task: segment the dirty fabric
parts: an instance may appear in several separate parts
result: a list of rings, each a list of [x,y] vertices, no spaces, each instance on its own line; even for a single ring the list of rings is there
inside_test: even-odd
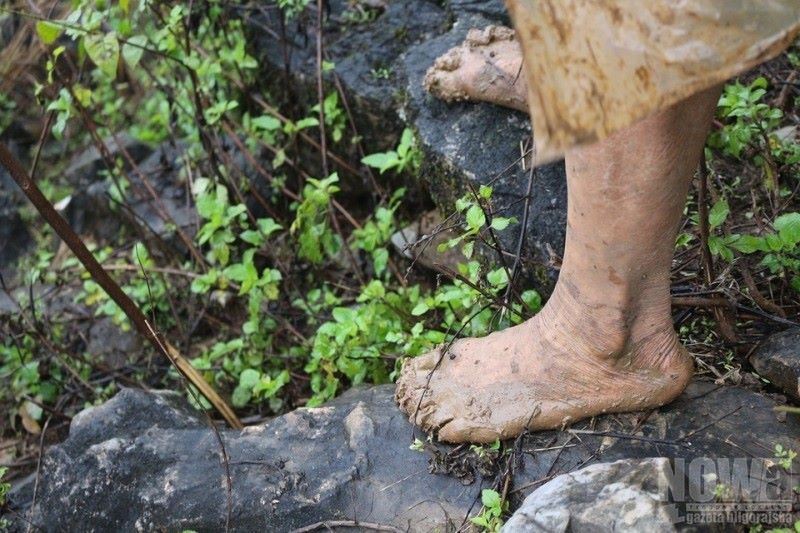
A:
[[[686,97],[724,81],[778,54],[790,44],[800,31],[800,0],[506,0],[523,49],[529,91],[529,98],[537,149],[537,164],[560,157],[571,146],[595,142]]]

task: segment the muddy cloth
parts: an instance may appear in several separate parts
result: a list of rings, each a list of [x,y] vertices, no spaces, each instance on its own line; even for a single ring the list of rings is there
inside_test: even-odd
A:
[[[720,83],[778,54],[790,44],[800,31],[800,0],[506,0],[522,46],[529,89],[529,100],[537,148],[537,164],[562,156],[567,147],[599,141],[612,133],[697,92]]]

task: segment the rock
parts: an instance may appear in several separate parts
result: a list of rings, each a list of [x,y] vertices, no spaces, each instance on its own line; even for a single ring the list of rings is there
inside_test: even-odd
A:
[[[530,172],[521,164],[521,146],[529,144],[532,133],[527,115],[487,104],[447,104],[430,97],[420,85],[425,72],[435,58],[463,40],[469,28],[510,23],[503,1],[455,0],[442,6],[427,0],[392,1],[363,19],[354,18],[358,10],[353,2],[332,0],[324,34],[326,49],[344,88],[367,154],[394,148],[404,127],[410,126],[416,131],[425,156],[421,178],[442,214],[453,214],[455,200],[469,191],[469,185],[492,184],[494,210],[522,221]],[[286,109],[298,103],[305,107],[317,101],[314,20],[297,20],[298,29],[287,30],[285,39],[281,41],[280,13],[273,9],[251,19],[250,24],[262,64],[269,70],[275,95],[287,95]],[[563,162],[538,168],[533,181],[528,221],[521,259],[528,282],[545,294],[552,288],[557,274],[554,265],[563,251],[566,217],[566,186]],[[519,223],[497,233],[506,260],[512,262],[520,236]],[[342,181],[342,194],[355,194],[357,189],[369,190],[369,184]],[[478,249],[487,261],[498,263],[497,251],[488,246]],[[352,147],[334,146],[335,151],[349,151],[350,159],[359,160]]]
[[[525,114],[484,103],[445,103],[429,95],[422,86],[422,80],[427,69],[436,58],[463,41],[469,28],[481,28],[500,21],[467,12],[460,17],[448,33],[411,48],[405,55],[405,64],[408,80],[408,110],[426,156],[422,174],[437,206],[445,214],[453,213],[456,199],[483,184],[493,187],[493,210],[504,216],[515,216],[519,223],[497,233],[501,247],[513,257],[520,235],[520,225],[524,219],[524,209],[530,170],[523,167],[522,146],[530,145],[531,133],[529,117]],[[558,274],[551,266],[553,254],[562,255],[566,223],[566,180],[563,162],[538,167],[534,174],[522,261],[529,278],[540,291],[549,293]],[[482,253],[495,263],[499,261],[496,251],[484,246]]]
[[[406,531],[458,528],[467,514],[478,512],[472,505],[494,474],[475,466],[466,447],[426,446],[426,453],[408,449],[414,430],[394,405],[392,385],[353,389],[321,408],[297,410],[243,431],[220,430],[229,457],[233,489],[231,531],[287,531],[326,520],[349,520],[391,525]],[[225,475],[216,438],[203,419],[178,396],[125,389],[104,405],[86,410],[73,419],[68,440],[46,452],[33,521],[44,530],[184,530],[211,531],[223,529],[226,514]],[[674,461],[770,456],[775,444],[797,448],[795,437],[800,431],[797,416],[780,423],[773,414],[774,400],[744,389],[697,382],[673,404],[648,414],[611,415],[575,425],[572,430],[535,433],[518,440],[509,495],[514,509],[529,492],[551,478],[595,463],[668,456]],[[612,506],[625,492],[621,488],[592,494],[599,502],[577,501],[568,511]],[[616,468],[618,483],[634,483],[638,475],[633,461]]]
[[[800,328],[794,328],[769,336],[751,356],[750,362],[759,374],[770,381],[788,395],[796,399],[800,399]]]
[[[355,2],[344,0],[329,0],[327,6],[324,33],[325,50],[346,93],[358,132],[362,137],[367,153],[386,150],[394,147],[404,126],[398,112],[405,90],[404,71],[400,57],[411,44],[423,42],[443,31],[448,23],[448,13],[433,1],[425,0],[388,1],[385,8],[358,9]],[[299,104],[306,106],[317,102],[316,78],[317,74],[315,21],[300,17],[282,31],[280,10],[265,10],[250,19],[251,36],[259,55],[260,62],[272,81],[272,94],[287,99],[283,109]],[[327,91],[333,90],[333,77],[328,73],[325,78]],[[333,145],[337,152],[349,148]],[[284,33],[285,40],[278,38]]]
[[[677,400],[645,417],[642,413],[630,413],[596,418],[591,430],[585,430],[586,425],[580,424],[565,432],[541,432],[528,435],[521,447],[525,457],[522,470],[515,481],[518,486],[524,486],[551,475],[565,473],[597,461],[613,461],[632,458],[660,457],[664,456],[689,462],[704,458],[771,457],[777,443],[788,449],[798,449],[797,436],[800,432],[800,416],[790,414],[784,418],[774,411],[777,402],[765,395],[737,386],[722,386],[694,380]]]
[[[197,223],[197,212],[179,173],[182,164],[180,160],[184,147],[165,143],[137,164],[139,171],[147,180],[147,185],[137,172],[129,172],[130,184],[126,194],[126,203],[130,209],[111,204],[109,193],[111,185],[108,181],[97,181],[78,190],[72,197],[65,210],[65,217],[76,232],[83,235],[89,235],[101,242],[111,242],[125,226],[132,228],[144,228],[143,235],[149,238],[156,235],[166,238],[173,238],[171,227],[175,225],[192,237]],[[154,191],[156,198],[148,191],[148,185]],[[176,238],[174,244],[180,246]]]
[[[142,353],[143,343],[142,336],[132,329],[124,331],[118,326],[114,324],[111,318],[103,316],[96,319],[89,328],[86,337],[88,341],[85,350],[86,354],[96,361],[103,361],[110,370],[119,370],[130,364],[132,355]]]
[[[560,475],[538,488],[526,498],[521,506],[501,529],[503,533],[603,532],[630,531],[677,531],[675,524],[677,517],[675,510],[668,502],[665,490],[669,485],[672,471],[669,459],[664,458],[653,458],[641,460],[630,459],[592,465],[570,473]]]
[[[418,220],[393,234],[390,240],[396,251],[400,254],[413,261],[418,265],[437,270],[437,265],[443,265],[453,271],[457,271],[458,264],[466,261],[464,255],[457,249],[448,249],[443,252],[438,252],[438,247],[458,235],[454,230],[446,228],[446,224],[440,214],[435,210],[423,214]]]
[[[69,184],[77,188],[85,187],[96,181],[99,171],[107,168],[104,158],[96,146],[92,145],[72,159],[64,173],[64,177]],[[136,163],[140,162],[153,151],[149,146],[126,133],[121,133],[116,136],[103,139],[111,155],[124,161],[124,168],[128,169],[132,168],[123,154],[122,147]]]
[[[222,430],[228,456],[233,487],[231,531],[287,531],[323,520],[354,520],[392,524],[415,531],[428,531],[441,524],[459,524],[479,491],[479,483],[468,488],[448,477],[428,475],[428,455],[410,450],[411,427],[393,405],[392,386],[354,390],[321,408],[296,410],[266,424],[239,431]],[[34,521],[47,531],[78,529],[89,531],[127,530],[218,531],[224,527],[226,512],[225,473],[216,439],[203,420],[176,395],[149,393],[127,389],[100,407],[90,409],[73,418],[69,440],[47,452]]]

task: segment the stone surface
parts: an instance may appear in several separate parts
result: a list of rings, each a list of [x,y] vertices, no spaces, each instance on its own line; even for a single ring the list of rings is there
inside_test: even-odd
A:
[[[419,0],[386,3],[386,9],[377,11],[374,19],[358,23],[346,20],[354,13],[353,3],[333,0],[325,28],[326,48],[344,88],[367,153],[394,147],[403,128],[408,124],[416,131],[425,156],[421,178],[440,211],[447,216],[454,212],[455,199],[484,183],[494,187],[493,208],[500,216],[513,216],[522,221],[530,172],[522,164],[522,147],[530,145],[531,131],[527,115],[487,104],[462,103],[446,104],[428,95],[420,85],[425,72],[435,58],[461,42],[470,28],[510,23],[502,1],[455,0],[441,7],[438,2]],[[556,275],[554,266],[563,250],[566,215],[566,186],[563,162],[539,168],[534,176],[524,245],[521,257],[527,279],[546,294],[553,286]],[[282,40],[277,12],[267,11],[250,22],[262,61],[274,81],[276,94],[288,93],[292,100],[306,104],[316,101],[316,65],[313,21],[298,22],[305,31],[286,31],[290,36]],[[522,227],[518,223],[497,234],[506,260],[512,263]],[[499,262],[496,251],[487,245],[478,249],[489,262]],[[343,195],[351,189],[369,185],[343,182]]]
[[[0,271],[8,284],[15,273],[11,267],[18,258],[33,246],[33,240],[27,226],[22,219],[19,212],[20,206],[27,201],[24,195],[15,182],[4,168],[0,167]],[[19,159],[22,154],[16,143],[4,139],[13,155]]]
[[[426,446],[425,453],[409,449],[414,430],[393,403],[393,385],[354,389],[319,409],[300,409],[244,431],[223,430],[233,485],[232,531],[287,531],[325,520],[354,520],[390,525],[409,531],[456,530],[473,507],[482,487],[489,486],[496,473],[479,468],[468,447]],[[68,441],[50,449],[44,461],[34,520],[44,530],[177,530],[218,531],[223,527],[226,513],[225,478],[218,442],[201,417],[190,410],[178,396],[125,390],[104,405],[83,412],[73,420]],[[521,438],[514,447],[516,454],[509,494],[513,509],[533,490],[555,476],[600,462],[663,456],[688,460],[700,457],[765,457],[777,443],[797,449],[800,424],[794,414],[780,422],[773,411],[774,400],[741,388],[695,382],[674,404],[653,412],[601,417],[568,430],[538,433]],[[22,510],[30,501],[19,491],[12,506]],[[432,475],[429,470],[449,474]]]
[[[73,157],[63,175],[67,183],[78,188],[85,187],[97,180],[100,171],[107,168],[103,157],[99,149],[93,144],[82,152]],[[124,168],[129,169],[131,168],[123,154],[122,149],[126,151],[136,163],[140,162],[152,152],[151,148],[146,144],[137,140],[127,133],[103,139],[111,155],[125,162]]]
[[[102,242],[111,241],[124,227],[143,228],[145,237],[160,236],[170,236],[169,225],[174,224],[192,237],[197,220],[197,214],[187,189],[187,185],[180,176],[182,146],[173,147],[168,142],[153,151],[137,164],[140,173],[129,171],[130,182],[126,199],[129,209],[111,204],[108,181],[95,181],[76,191],[66,208],[64,216],[76,232],[82,235],[90,235]],[[148,191],[148,185],[153,188],[156,198]]]
[[[765,340],[753,354],[750,359],[751,364],[761,376],[769,380],[784,392],[796,399],[800,399],[800,328],[794,328],[772,335]]]
[[[447,229],[448,225],[437,211],[431,211],[422,215],[413,223],[398,231],[392,235],[390,240],[396,251],[417,264],[436,270],[442,265],[453,271],[457,271],[458,264],[465,262],[465,257],[458,249],[448,248],[442,252],[438,251],[439,246],[447,243],[447,241],[458,236],[458,232],[452,229]]]
[[[437,205],[445,214],[453,212],[456,199],[471,190],[477,191],[480,185],[491,185],[494,191],[492,199],[493,209],[499,216],[515,216],[520,223],[497,233],[501,246],[512,259],[519,239],[530,172],[528,162],[523,159],[523,147],[530,145],[531,133],[529,117],[522,113],[483,103],[445,103],[429,95],[422,86],[423,75],[435,58],[462,42],[471,27],[481,28],[500,21],[465,12],[448,33],[411,48],[404,57],[408,80],[408,106],[420,141],[427,156],[422,174]],[[557,274],[551,266],[551,255],[562,255],[566,223],[566,180],[563,162],[539,167],[533,177],[522,264],[539,289],[548,292],[554,283]],[[496,264],[499,260],[495,250],[482,249]]]
[[[404,126],[398,113],[405,89],[404,69],[400,60],[405,50],[414,43],[424,42],[443,31],[449,23],[447,11],[431,0],[386,1],[385,8],[370,9],[368,15],[361,16],[356,2],[345,0],[329,0],[327,6],[324,33],[325,47],[329,60],[335,63],[335,72],[345,90],[359,132],[368,152],[385,150],[394,147]],[[264,10],[249,20],[254,47],[258,51],[263,69],[271,73],[274,96],[286,99],[286,105],[315,103],[317,99],[316,78],[317,74],[315,20],[301,19],[286,27],[285,38],[281,38],[280,13],[276,10]],[[333,90],[332,75],[325,75],[327,90]],[[336,145],[336,150],[347,149]]]
[[[623,460],[592,465],[573,472],[561,475],[543,485],[527,497],[521,506],[502,528],[502,533],[604,532],[653,531],[665,532],[677,530],[675,524],[677,517],[667,501],[665,490],[669,485],[672,468],[667,458],[652,458],[641,460]]]

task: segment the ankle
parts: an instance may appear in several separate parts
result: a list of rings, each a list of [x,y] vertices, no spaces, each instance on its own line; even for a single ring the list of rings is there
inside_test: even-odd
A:
[[[662,298],[659,292],[645,291],[638,295],[625,298],[609,297],[608,301],[584,296],[579,288],[565,280],[559,283],[545,306],[535,320],[537,333],[552,341],[564,349],[603,360],[611,360],[625,358],[652,345],[654,351],[674,350],[674,345],[679,346],[672,324],[669,308],[668,294]]]

